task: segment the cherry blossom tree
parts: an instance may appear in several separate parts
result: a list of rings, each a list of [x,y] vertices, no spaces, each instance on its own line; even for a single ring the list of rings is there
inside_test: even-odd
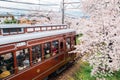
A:
[[[87,58],[87,59],[92,67],[93,67],[91,74],[92,75],[96,77],[99,77],[112,76],[112,74],[114,71],[118,71],[120,68],[120,33],[120,26],[119,28],[120,22],[120,0],[84,0],[82,1],[83,5],[83,10],[90,18],[83,22],[87,24],[85,25],[84,26],[83,33],[83,37],[80,38],[82,42],[81,44],[76,47],[77,49],[73,52],[81,52],[81,54],[86,54],[86,53],[90,54],[89,58]]]

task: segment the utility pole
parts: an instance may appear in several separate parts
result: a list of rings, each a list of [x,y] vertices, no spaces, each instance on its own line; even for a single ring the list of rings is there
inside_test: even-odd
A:
[[[62,24],[64,24],[64,9],[65,11],[64,6],[64,0],[62,2]]]

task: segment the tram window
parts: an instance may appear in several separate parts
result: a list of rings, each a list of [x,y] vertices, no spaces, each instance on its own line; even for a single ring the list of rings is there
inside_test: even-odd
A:
[[[5,28],[7,29],[3,29],[3,34],[9,33],[13,33],[22,32],[22,29],[20,28]]]
[[[16,52],[17,60],[18,71],[19,70],[21,70],[29,66],[30,66],[29,55],[29,49],[27,48],[28,49],[23,49]]]
[[[68,38],[66,40],[66,45],[67,49],[70,49],[71,44],[71,40],[72,39]]]
[[[52,56],[57,55],[55,54],[59,53],[59,44],[58,40],[54,41],[52,43]]]
[[[37,64],[36,63],[41,61],[41,54],[42,56],[41,51],[41,45],[35,45],[37,46],[33,46],[32,49],[32,60],[33,64]]]
[[[51,46],[50,42],[48,42],[44,44],[44,53],[45,59],[49,58],[50,56],[51,50]]]
[[[10,31],[7,29],[3,29],[3,33],[8,33]]]
[[[12,53],[8,53],[0,55],[0,80],[3,78],[4,78],[14,73],[14,61]]]

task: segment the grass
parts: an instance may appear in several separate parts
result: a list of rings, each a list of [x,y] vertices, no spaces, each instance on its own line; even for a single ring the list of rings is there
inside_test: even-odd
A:
[[[90,76],[91,71],[92,67],[91,68],[87,62],[82,62],[80,66],[80,69],[75,73],[74,78],[76,80],[95,80],[95,78]]]
[[[109,77],[106,77],[106,80],[120,80],[120,70],[115,72],[114,72],[113,76]]]
[[[96,78],[95,77],[91,77],[91,75],[90,75],[92,67],[91,68],[87,62],[81,62],[80,67],[76,73],[74,75],[74,80],[96,80]],[[114,72],[113,76],[109,76],[111,77],[108,76],[104,78],[107,80],[120,80],[120,70],[115,72]]]

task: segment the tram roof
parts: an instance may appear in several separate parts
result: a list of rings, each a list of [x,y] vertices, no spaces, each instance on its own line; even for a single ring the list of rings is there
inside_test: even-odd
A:
[[[66,24],[31,24],[33,25],[29,24],[0,24],[0,28],[2,29],[3,28],[19,28],[32,27],[44,27],[57,26],[66,26]]]
[[[34,39],[46,37],[56,35],[62,34],[75,31],[74,29],[65,29],[61,30],[57,30],[51,31],[37,32],[32,33],[20,34],[16,35],[4,36],[0,36],[0,45],[2,45],[16,42],[21,42],[22,41]]]

